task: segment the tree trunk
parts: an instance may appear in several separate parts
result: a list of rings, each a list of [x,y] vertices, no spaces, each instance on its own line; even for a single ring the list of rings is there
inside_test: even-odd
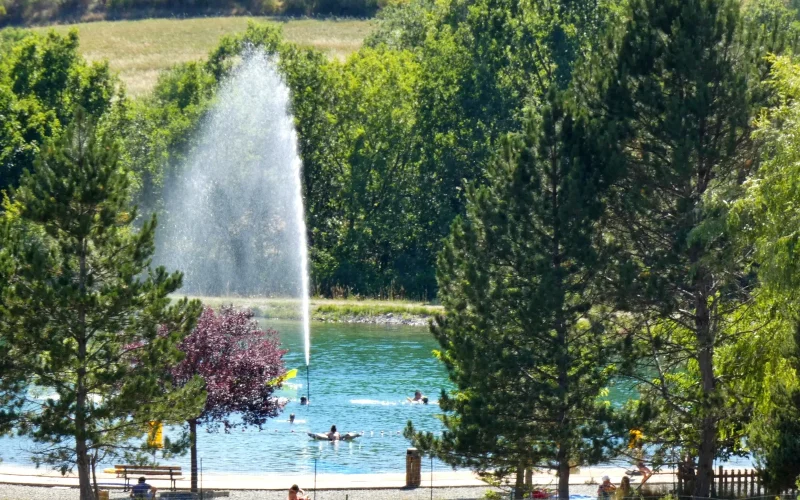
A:
[[[96,499],[99,499],[99,491],[96,474],[97,453],[96,451],[92,454],[91,461],[91,469],[93,488],[94,494]]]
[[[527,469],[526,467],[525,480],[525,488],[526,492],[532,492],[533,490],[532,479],[533,473],[533,469],[532,467],[528,467]]]
[[[557,356],[556,362],[559,404],[561,405],[559,419],[561,427],[557,457],[558,495],[560,500],[569,500],[569,473],[570,445],[568,441],[570,423],[569,412],[569,393],[570,389],[569,370],[569,350],[568,333],[564,314],[565,294],[563,281],[558,277],[554,283],[552,292],[559,300],[559,306],[554,319],[553,327],[556,332]],[[553,154],[551,158],[550,174],[551,204],[553,223],[552,252],[551,258],[553,270],[556,277],[560,276],[562,257],[560,243],[560,235],[559,212],[560,202],[558,194],[558,177],[559,168],[557,155]]]
[[[198,471],[197,448],[197,419],[188,420],[190,431],[190,460],[191,482],[191,492],[198,492]]]
[[[714,333],[711,329],[710,314],[708,307],[709,294],[706,275],[703,269],[698,274],[695,310],[695,324],[699,350],[698,355],[698,366],[701,378],[702,398],[699,403],[701,410],[700,434],[701,440],[699,448],[697,474],[693,493],[694,497],[705,498],[709,497],[713,478],[713,462],[716,451],[717,432],[715,415],[716,411],[714,398],[715,386],[713,351],[714,339]]]
[[[88,391],[86,385],[86,368],[88,344],[86,333],[86,313],[83,299],[78,310],[78,319],[80,328],[77,339],[77,352],[78,364],[76,372],[76,398],[75,421],[76,455],[76,464],[78,471],[80,500],[94,500],[90,471],[90,458],[87,447],[87,411],[86,404],[88,397]],[[81,299],[86,295],[86,277],[87,273],[86,258],[86,242],[82,241],[80,249],[79,264],[79,287]]]
[[[569,483],[570,471],[569,454],[567,448],[560,445],[557,458],[558,462],[558,467],[557,471],[558,477],[558,496],[559,500],[569,500]]]
[[[524,462],[520,461],[517,470],[516,477],[516,481],[514,495],[514,499],[518,500],[522,499],[524,494],[525,467]]]
[[[91,479],[90,466],[90,458],[87,449],[86,440],[79,436],[76,439],[76,466],[78,471],[79,481],[79,488],[80,500],[94,500],[94,496]]]

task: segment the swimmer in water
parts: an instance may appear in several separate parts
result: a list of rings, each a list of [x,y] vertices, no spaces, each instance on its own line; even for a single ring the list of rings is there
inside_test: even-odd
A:
[[[427,398],[422,395],[421,391],[417,390],[416,390],[414,394],[414,398],[406,398],[412,403],[426,403]]]
[[[340,434],[339,434],[335,425],[332,425],[330,432],[327,434],[328,436],[329,441],[336,441],[340,440]]]
[[[305,396],[301,396],[300,400],[300,404],[302,405],[306,405],[308,404],[308,400]]]
[[[289,417],[289,421],[290,423],[294,423],[295,419],[295,414],[293,413],[291,413]]]

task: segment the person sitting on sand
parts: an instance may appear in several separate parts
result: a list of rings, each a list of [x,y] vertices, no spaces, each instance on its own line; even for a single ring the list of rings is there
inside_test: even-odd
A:
[[[614,493],[617,488],[611,482],[608,475],[602,477],[603,482],[598,488],[598,498],[602,500],[609,500]]]
[[[327,434],[330,441],[336,441],[340,440],[340,435],[337,431],[336,425],[332,425],[330,432]]]
[[[622,500],[633,496],[630,482],[630,478],[628,476],[624,476],[621,480],[620,486],[616,489],[615,494],[615,500]]]
[[[298,485],[295,484],[290,487],[288,495],[288,500],[308,500],[309,498],[304,491],[300,489]]]

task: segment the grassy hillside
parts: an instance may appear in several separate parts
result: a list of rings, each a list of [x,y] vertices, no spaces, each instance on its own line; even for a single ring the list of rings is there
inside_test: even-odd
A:
[[[127,88],[130,95],[142,95],[152,88],[157,79],[159,72],[177,63],[203,58],[218,42],[220,36],[244,30],[249,20],[269,21],[281,24],[287,40],[306,46],[311,46],[321,50],[333,57],[343,57],[359,48],[363,40],[373,27],[373,20],[323,20],[301,19],[282,20],[266,18],[221,17],[178,20],[162,19],[99,22],[51,27],[62,32],[74,28],[79,29],[82,53],[90,60],[108,59],[112,68],[118,71]],[[46,30],[52,28],[42,27],[35,30]]]

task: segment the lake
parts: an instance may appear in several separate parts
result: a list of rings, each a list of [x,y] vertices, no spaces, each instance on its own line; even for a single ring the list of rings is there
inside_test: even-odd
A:
[[[311,361],[309,374],[311,405],[300,406],[299,397],[307,393],[301,323],[275,320],[259,320],[263,327],[271,327],[279,332],[283,348],[289,350],[284,358],[287,369],[298,368],[298,377],[289,381],[276,395],[290,400],[281,416],[269,422],[261,431],[253,428],[232,430],[230,434],[205,432],[202,428],[198,433],[198,449],[205,471],[252,473],[265,472],[308,473],[314,471],[315,461],[319,473],[355,473],[400,472],[405,470],[405,453],[410,443],[399,433],[410,419],[420,429],[438,432],[442,426],[435,416],[440,409],[434,404],[425,405],[409,404],[406,399],[418,388],[435,402],[442,388],[449,388],[445,369],[433,356],[432,352],[438,345],[426,328],[397,326],[321,323],[312,323]],[[7,464],[29,465],[32,444],[25,438],[0,438],[0,458]],[[334,424],[340,432],[365,432],[364,436],[352,442],[330,443],[309,440],[305,432],[325,432]],[[188,455],[162,462],[189,467]],[[287,422],[290,412],[297,416],[294,425]],[[165,429],[166,436],[177,435],[177,430]]]
[[[298,378],[288,381],[276,395],[290,400],[281,416],[271,421],[261,430],[250,428],[210,434],[201,428],[198,437],[198,449],[205,471],[255,474],[261,472],[312,473],[316,465],[318,473],[362,473],[401,472],[405,470],[405,453],[410,444],[400,433],[410,419],[418,429],[440,433],[442,426],[436,416],[439,412],[437,404],[413,405],[406,400],[418,388],[435,402],[443,388],[451,388],[445,369],[431,354],[438,345],[426,328],[401,326],[323,323],[312,323],[311,361],[309,374],[311,405],[300,406],[299,397],[308,393],[300,323],[275,320],[260,320],[262,326],[278,330],[284,349],[289,350],[284,358],[287,369],[298,368]],[[30,465],[31,442],[21,438],[0,438],[0,456],[6,464]],[[310,440],[305,432],[325,432],[334,424],[342,432],[365,432],[364,436],[352,442],[331,443]],[[626,399],[633,390],[617,386],[611,389],[610,398],[617,403]],[[188,455],[160,461],[189,468]],[[749,466],[748,459],[734,459],[730,465]],[[294,425],[287,422],[290,412],[297,416]],[[166,429],[166,436],[177,436],[177,429]],[[433,462],[434,469],[447,468],[443,463]],[[627,465],[627,459],[615,465]]]

